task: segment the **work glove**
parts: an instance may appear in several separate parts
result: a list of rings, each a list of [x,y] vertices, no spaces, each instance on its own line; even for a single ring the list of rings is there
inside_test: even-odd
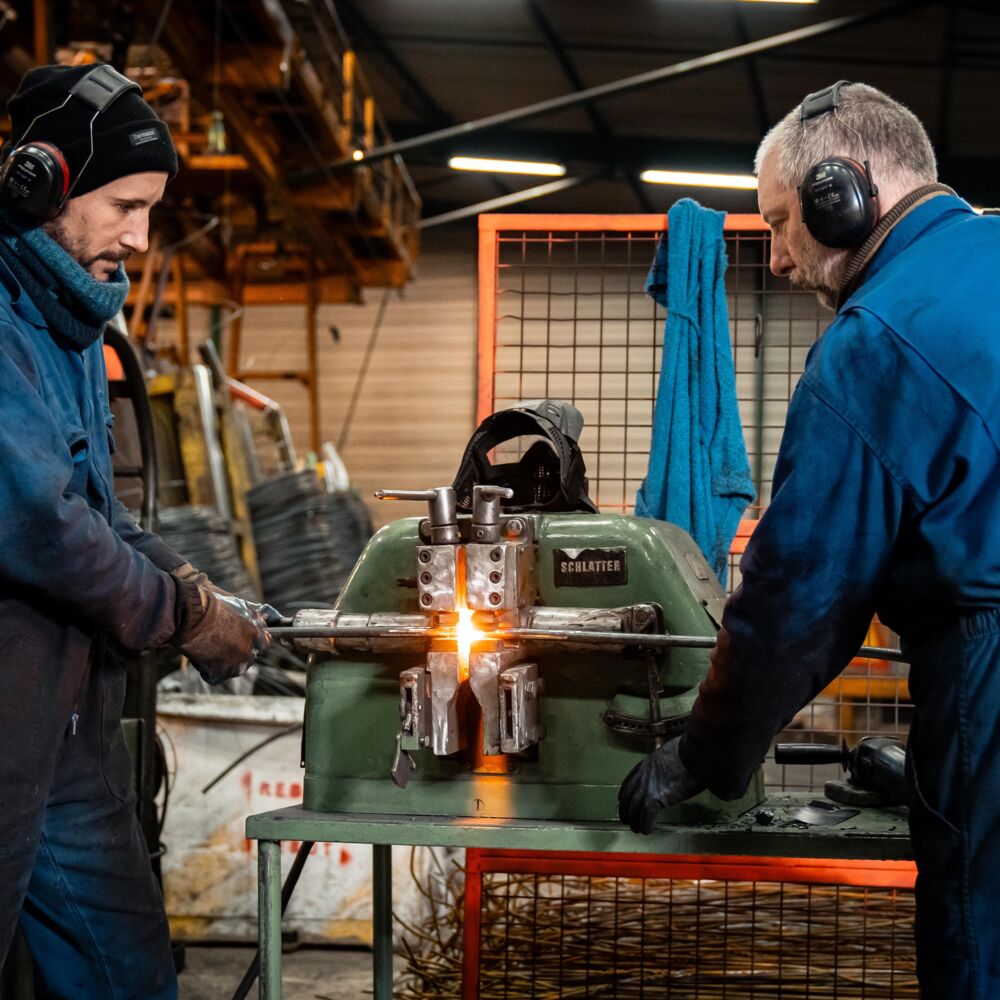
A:
[[[177,591],[175,632],[170,641],[191,661],[208,684],[215,684],[243,674],[272,643],[263,607],[235,596],[222,593],[208,586],[184,580],[175,580]]]
[[[190,562],[186,562],[172,571],[171,575],[178,581],[190,582],[205,587],[221,596],[228,597],[236,596],[220,587],[216,584],[204,573],[195,568]],[[258,608],[263,616],[267,627],[289,626],[293,623],[293,619],[282,615],[279,611],[269,604],[257,604],[253,602],[247,602]]]
[[[659,810],[685,800],[703,790],[705,786],[689,772],[681,760],[678,752],[680,737],[676,737],[662,745],[633,767],[621,785],[618,798],[620,821],[630,826],[634,833],[652,834]]]

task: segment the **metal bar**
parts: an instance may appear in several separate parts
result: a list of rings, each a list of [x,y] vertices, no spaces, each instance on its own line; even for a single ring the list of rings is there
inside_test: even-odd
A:
[[[258,844],[258,928],[260,952],[260,1000],[281,1000],[282,994],[281,975],[281,891],[280,841],[262,840]]]
[[[318,301],[316,278],[314,267],[310,257],[307,279],[306,323],[307,375],[305,386],[308,394],[310,438],[310,447],[314,454],[319,454],[321,441],[319,368],[318,353],[317,313]]]
[[[479,217],[478,258],[478,313],[477,366],[478,370],[477,403],[475,422],[476,427],[494,411],[494,397],[495,351],[496,346],[498,234],[496,229],[484,224],[485,219],[495,219],[503,216],[481,216]]]
[[[488,214],[480,216],[479,225],[480,231],[498,232],[507,230],[533,232],[562,232],[568,230],[583,232],[625,232],[642,231],[652,233],[664,232],[668,226],[665,214],[543,214],[513,213],[509,214]],[[766,232],[770,229],[759,214],[726,214],[723,228],[725,232],[743,231]]]
[[[481,909],[482,891],[482,869],[479,865],[479,856],[484,852],[471,848],[467,850],[463,908],[463,937],[461,994],[462,1000],[479,1000],[479,974],[482,913]]]
[[[636,646],[650,648],[714,648],[717,639],[713,636],[668,635],[573,629],[536,629],[516,627],[484,633],[483,639],[529,641],[561,641],[582,644]],[[452,637],[452,630],[434,627],[377,626],[313,628],[306,627],[283,626],[269,629],[269,633],[275,638],[293,639],[408,638],[447,639]],[[880,647],[862,646],[854,656],[908,663],[900,650]]]
[[[392,933],[392,846],[387,844],[372,844],[373,870],[373,944],[374,1000],[392,1000],[393,960]]]
[[[307,183],[324,174],[326,170],[355,166],[380,160],[390,156],[454,138],[467,136],[488,129],[552,113],[576,106],[641,89],[675,78],[744,58],[825,35],[913,8],[913,3],[889,3],[862,13],[835,18],[687,60],[634,76],[435,131],[380,147],[367,153],[362,161],[342,158],[324,166],[302,170],[292,177],[292,186]]]
[[[585,875],[615,877],[700,879],[811,884],[827,884],[912,889],[917,874],[913,861],[833,860],[771,857],[633,854],[562,851],[527,852],[514,850],[469,848],[467,854],[467,868],[470,854],[475,856],[476,871],[480,878],[482,873]]]
[[[592,180],[601,175],[604,171],[597,171],[589,173],[561,179],[515,192],[503,195],[421,220],[417,224],[417,229],[425,229],[497,209],[542,197],[576,187]]]
[[[209,368],[201,363],[190,367],[205,444],[209,475],[217,510],[228,523],[232,521],[233,511],[229,490],[229,484],[224,454],[222,449],[219,424],[211,373]]]

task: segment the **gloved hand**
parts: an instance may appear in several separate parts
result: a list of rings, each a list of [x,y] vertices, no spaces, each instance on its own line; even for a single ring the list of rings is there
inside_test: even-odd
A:
[[[170,643],[185,654],[209,684],[216,684],[244,673],[272,643],[266,628],[266,618],[261,606],[234,596],[221,593],[208,586],[177,578],[176,628]]]
[[[659,810],[685,800],[703,790],[705,786],[689,772],[681,760],[678,752],[680,736],[665,743],[633,767],[621,785],[618,798],[620,821],[630,826],[634,833],[652,834]]]
[[[218,586],[204,573],[195,568],[191,563],[187,562],[173,570],[171,574],[177,581],[190,582],[206,588],[221,596],[228,597],[236,596]],[[252,605],[260,610],[268,627],[287,626],[293,624],[293,619],[282,615],[279,611],[269,604],[259,604],[249,601],[245,603]]]

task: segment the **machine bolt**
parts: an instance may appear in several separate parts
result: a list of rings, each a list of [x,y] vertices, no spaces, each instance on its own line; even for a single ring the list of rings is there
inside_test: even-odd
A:
[[[421,595],[420,600],[421,604],[425,606],[429,606],[433,601],[433,597],[429,594],[425,593]]]
[[[433,578],[431,573],[425,571],[420,574],[420,582],[424,584],[424,585],[428,585],[432,582]]]
[[[489,600],[492,605],[499,605],[502,600],[502,595],[496,592],[491,592],[489,596]]]
[[[494,547],[490,553],[490,557],[492,561],[497,562],[501,561],[503,553],[501,547]]]
[[[425,549],[420,551],[418,557],[420,562],[426,563],[431,561],[431,552]]]
[[[495,584],[501,582],[502,578],[502,572],[495,570],[489,574],[489,580]]]
[[[513,537],[517,537],[523,533],[525,526],[524,521],[520,518],[513,518],[506,523],[506,530],[509,535]]]

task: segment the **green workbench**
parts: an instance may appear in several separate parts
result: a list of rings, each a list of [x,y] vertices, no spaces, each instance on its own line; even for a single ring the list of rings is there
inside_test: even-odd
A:
[[[480,819],[394,815],[318,813],[292,807],[247,817],[247,838],[258,841],[260,1000],[281,1000],[281,888],[280,845],[282,841],[369,843],[373,848],[373,956],[375,1000],[392,1000],[392,948],[391,845],[439,846],[530,851],[588,852],[821,859],[851,859],[865,861],[911,861],[905,809],[866,809],[834,826],[805,826],[793,820],[789,812],[818,797],[816,792],[773,796],[735,821],[715,825],[660,827],[652,837],[638,836],[618,823]]]

